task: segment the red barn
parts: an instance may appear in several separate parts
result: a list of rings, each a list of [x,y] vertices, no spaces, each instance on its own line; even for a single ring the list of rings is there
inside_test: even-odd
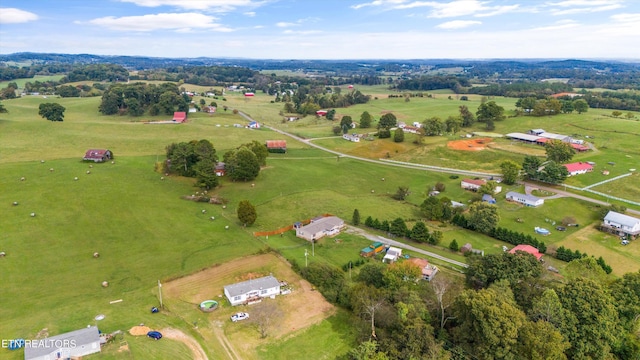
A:
[[[172,121],[176,122],[177,123],[182,123],[186,121],[187,116],[186,112],[174,112],[174,115]]]
[[[286,153],[287,147],[286,140],[266,140],[266,145],[268,152],[273,153]]]
[[[324,116],[329,112],[326,110],[318,110],[317,112],[316,110],[316,115],[320,116]]]
[[[253,97],[255,94],[252,92],[247,92],[243,94],[245,95],[243,96],[248,97]]]
[[[87,150],[83,158],[83,160],[87,161],[102,162],[113,159],[113,155],[111,151],[107,149],[89,149],[91,150]]]
[[[536,257],[537,260],[540,260],[542,258],[543,254],[538,251],[538,249],[530,245],[526,245],[522,244],[518,245],[509,251],[509,253],[514,254],[518,251],[520,251],[528,253]]]

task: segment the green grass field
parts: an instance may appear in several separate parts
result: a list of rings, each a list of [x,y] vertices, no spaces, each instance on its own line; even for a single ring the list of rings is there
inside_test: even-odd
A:
[[[0,248],[7,256],[0,259],[0,338],[32,337],[45,327],[52,335],[92,324],[97,313],[107,315],[100,325],[104,331],[124,330],[142,322],[154,328],[173,327],[188,329],[192,326],[177,314],[150,315],[148,308],[158,303],[155,284],[257,252],[268,246],[300,264],[304,262],[304,249],[310,245],[291,235],[253,238],[252,231],[271,230],[324,213],[331,213],[350,221],[354,208],[358,208],[363,219],[368,216],[390,221],[400,216],[411,223],[420,217],[418,208],[429,188],[442,181],[447,187],[443,195],[466,204],[478,195],[460,188],[460,179],[450,179],[448,174],[390,167],[337,157],[288,139],[288,154],[272,154],[254,183],[233,183],[224,178],[215,194],[229,200],[227,207],[189,202],[179,197],[194,194],[193,180],[174,177],[161,180],[162,175],[154,171],[155,162],[162,160],[166,144],[205,138],[213,143],[219,155],[248,141],[287,138],[267,129],[251,130],[232,126],[247,122],[230,110],[240,108],[263,122],[312,137],[331,136],[332,122],[314,117],[284,125],[278,113],[283,104],[271,104],[270,98],[261,94],[248,101],[239,94],[229,94],[225,103],[230,108],[226,113],[190,115],[186,125],[147,125],[143,120],[171,118],[166,116],[136,118],[100,115],[97,111],[100,98],[68,99],[31,97],[2,101],[10,113],[0,114],[0,222]],[[506,203],[502,194],[497,196],[502,226],[531,234],[534,226],[553,227],[549,221],[561,221],[563,216],[574,216],[582,227],[564,232],[554,232],[543,240],[549,245],[565,245],[606,259],[616,275],[640,269],[639,243],[623,247],[602,232],[581,232],[597,223],[597,208],[576,200],[552,199],[536,210]],[[355,144],[339,139],[318,139],[318,144],[359,156],[382,157],[388,152],[392,159],[461,168],[495,170],[497,162],[507,158],[520,161],[523,156],[499,149],[479,152],[456,152],[445,147],[448,137],[433,137],[420,146],[408,142],[397,144],[388,139]],[[354,339],[345,314],[339,313],[329,320],[284,340],[259,347],[260,359],[293,358],[304,347],[322,347],[326,359],[344,353]],[[606,146],[595,153],[577,156],[585,161],[598,161],[598,168],[608,161],[616,161],[615,169],[640,168],[635,161],[637,148],[630,147],[639,122],[619,120],[620,133],[611,134],[595,119],[601,112],[591,111],[585,115],[569,115],[563,119],[593,129],[581,133],[592,134]],[[382,111],[393,111],[408,121],[434,115],[444,117],[455,114],[460,103],[475,109],[480,98],[463,102],[438,94],[435,99],[412,99],[409,103],[396,99],[377,99],[368,104],[338,110],[358,119],[364,109],[379,117]],[[317,244],[315,260],[339,266],[358,259],[359,250],[370,242],[354,235],[342,234],[335,239],[325,239]],[[151,342],[125,335],[131,351],[123,355],[111,347],[98,358],[133,358],[184,358],[182,344],[175,342]],[[444,232],[443,248],[419,245],[428,250],[457,259],[464,259],[444,248],[454,239],[490,253],[499,253],[503,244],[482,235],[457,228],[429,223],[430,229]],[[533,126],[561,133],[565,127],[551,118],[513,118],[497,125],[497,132],[524,131]],[[246,198],[256,205],[259,218],[254,226],[242,229],[235,216],[237,203]],[[49,101],[59,102],[67,109],[64,122],[52,123],[37,116],[38,104]],[[87,148],[109,148],[115,153],[115,163],[91,164],[80,161]],[[610,183],[612,193],[640,198],[635,176]],[[409,186],[411,193],[404,203],[390,198],[399,186]],[[583,179],[575,178],[576,184],[587,184],[598,179],[596,171]],[[1,348],[0,358],[21,359],[21,352],[10,353]],[[495,99],[506,107],[514,103],[514,99]],[[109,281],[109,287],[102,288],[101,281]],[[108,303],[122,298],[122,303]]]

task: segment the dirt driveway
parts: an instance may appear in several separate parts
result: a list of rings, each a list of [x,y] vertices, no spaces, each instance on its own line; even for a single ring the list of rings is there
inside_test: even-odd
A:
[[[182,342],[192,351],[193,355],[192,359],[197,360],[209,360],[205,352],[198,342],[192,337],[187,335],[181,331],[176,329],[169,328],[165,328],[160,331],[163,335],[166,338]]]

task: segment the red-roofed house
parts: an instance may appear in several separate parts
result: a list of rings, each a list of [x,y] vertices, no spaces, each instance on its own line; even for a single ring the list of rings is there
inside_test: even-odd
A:
[[[326,110],[317,110],[316,113],[316,115],[321,116],[327,116],[325,115],[329,112]]]
[[[174,115],[172,121],[176,122],[177,123],[182,123],[186,121],[187,116],[186,112],[174,112]]]
[[[424,280],[431,281],[435,276],[439,269],[436,266],[429,264],[428,260],[419,258],[411,258],[407,260],[407,261],[416,265],[421,269],[421,278]]]
[[[111,151],[106,149],[89,149],[91,150],[87,150],[82,160],[98,162],[102,162],[113,159],[113,155]]]
[[[575,163],[572,163],[563,165],[567,168],[567,169],[569,173],[569,176],[572,176],[580,174],[585,174],[585,173],[593,171],[593,166],[585,162],[579,162]]]
[[[255,94],[252,92],[247,92],[243,94],[245,95],[243,96],[248,97],[253,97]]]
[[[461,188],[468,190],[470,190],[477,191],[481,186],[486,184],[486,180],[480,179],[463,179],[461,182]]]
[[[536,257],[537,260],[541,260],[543,254],[538,251],[538,249],[530,245],[526,245],[522,244],[518,245],[509,251],[509,253],[514,254],[519,251],[525,252],[530,254]]]
[[[268,152],[273,153],[286,153],[287,149],[287,147],[286,140],[266,140],[266,145]]]

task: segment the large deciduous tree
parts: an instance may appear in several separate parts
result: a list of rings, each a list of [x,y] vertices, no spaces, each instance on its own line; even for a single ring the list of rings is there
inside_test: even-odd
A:
[[[405,137],[403,129],[396,129],[394,133],[394,137],[393,138],[394,142],[398,143],[403,142]]]
[[[242,225],[245,226],[254,224],[257,219],[257,213],[255,207],[247,200],[241,200],[238,206],[237,215],[239,220]]]
[[[478,291],[472,290],[465,291],[457,297],[455,304],[455,311],[459,325],[454,331],[456,339],[467,353],[473,354],[476,359],[517,359],[518,334],[520,329],[526,320],[524,313],[517,307],[511,291],[508,286],[504,286],[494,287]]]
[[[502,171],[503,178],[502,182],[508,185],[512,185],[516,183],[518,179],[520,169],[520,165],[511,160],[508,160],[501,162],[500,167]]]
[[[359,124],[360,128],[368,128],[370,127],[373,120],[372,116],[366,111],[365,111],[361,114],[360,118],[360,122]]]
[[[573,106],[576,111],[580,114],[584,112],[587,112],[589,108],[589,106],[586,100],[582,99],[578,99],[574,101],[573,102]]]
[[[387,113],[383,115],[382,115],[378,123],[378,129],[389,129],[396,126],[397,124],[397,120],[396,116],[392,113]]]
[[[495,205],[484,202],[475,202],[469,206],[469,217],[468,222],[473,224],[473,228],[477,231],[484,233],[488,233],[494,228],[495,228],[500,219],[497,209]]]
[[[521,359],[542,360],[550,359],[561,360],[566,359],[565,351],[570,345],[559,331],[550,323],[543,321],[533,322],[528,320],[519,330],[517,352]]]
[[[432,117],[427,119],[423,122],[423,128],[425,136],[437,136],[441,135],[446,129],[446,125],[440,118],[436,117]]]
[[[538,172],[536,179],[545,182],[556,184],[562,183],[569,175],[568,171],[566,167],[553,161],[548,161],[544,166],[541,171]]]
[[[243,146],[241,148],[227,152],[224,157],[226,170],[230,177],[234,181],[250,181],[256,178],[259,174],[260,170],[260,166],[258,158],[251,150]]]
[[[58,121],[62,122],[64,119],[64,113],[66,109],[61,105],[57,103],[43,103],[39,105],[39,110],[38,114],[42,117],[50,121]]]
[[[575,154],[575,152],[572,147],[570,143],[557,140],[549,140],[545,145],[545,149],[548,160],[554,161],[558,163],[565,163],[571,160]]]
[[[477,119],[480,122],[485,122],[488,130],[492,130],[495,128],[494,123],[496,121],[501,121],[505,119],[504,108],[496,104],[495,101],[489,101],[480,105],[476,113]]]
[[[470,111],[466,105],[461,105],[460,107],[459,105],[459,110],[460,116],[462,120],[462,127],[470,127],[476,120],[474,114]]]
[[[613,298],[601,285],[589,279],[581,278],[576,278],[571,280],[563,287],[559,289],[558,295],[564,309],[568,311],[564,324],[560,330],[572,346],[566,352],[569,359],[609,359],[612,347],[618,339],[619,330],[618,317]]]

